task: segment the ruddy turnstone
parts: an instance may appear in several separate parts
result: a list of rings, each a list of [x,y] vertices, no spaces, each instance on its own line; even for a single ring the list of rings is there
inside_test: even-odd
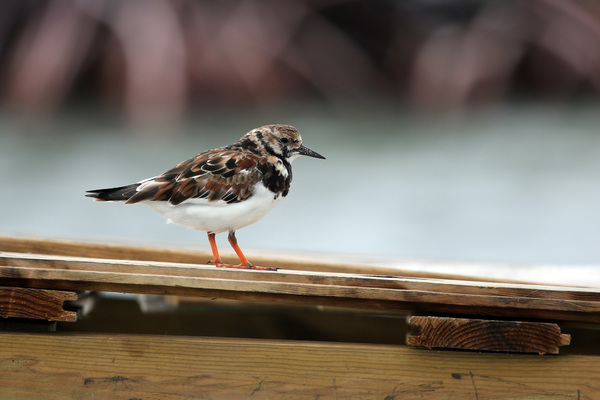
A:
[[[288,194],[292,178],[291,161],[302,155],[322,159],[326,158],[302,144],[301,136],[294,126],[277,124],[263,126],[250,131],[234,144],[207,151],[182,162],[163,174],[125,186],[87,191],[86,196],[101,201],[125,201],[125,204],[146,203],[172,223],[207,232],[214,259],[210,262],[219,267],[272,270],[252,265],[238,246],[235,231],[260,220]],[[229,242],[241,261],[239,265],[225,264],[220,257],[214,235],[227,231]]]

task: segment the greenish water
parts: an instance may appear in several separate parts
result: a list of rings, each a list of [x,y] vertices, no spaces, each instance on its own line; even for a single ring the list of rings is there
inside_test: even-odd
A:
[[[238,232],[239,243],[250,257],[263,251],[284,251],[403,258],[526,263],[596,263],[600,262],[600,104],[588,104],[575,106],[520,104],[475,111],[461,116],[416,115],[397,105],[366,104],[330,109],[317,105],[293,107],[265,112],[201,113],[177,128],[158,127],[133,129],[90,112],[69,112],[48,121],[18,121],[9,116],[0,117],[0,183],[2,188],[0,234],[112,241],[209,249],[205,234],[168,224],[148,207],[94,202],[83,196],[85,190],[131,183],[160,173],[193,154],[235,141],[250,128],[272,122],[292,123],[301,130],[305,144],[327,157],[325,161],[306,158],[294,161],[294,181],[290,195],[263,220]],[[223,234],[218,240],[223,250],[230,251]]]

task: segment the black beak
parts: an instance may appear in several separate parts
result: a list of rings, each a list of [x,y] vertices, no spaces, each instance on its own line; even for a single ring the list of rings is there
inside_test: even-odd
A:
[[[303,145],[301,145],[297,150],[297,152],[301,155],[303,155],[320,159],[325,159],[325,157],[321,155],[307,147]]]

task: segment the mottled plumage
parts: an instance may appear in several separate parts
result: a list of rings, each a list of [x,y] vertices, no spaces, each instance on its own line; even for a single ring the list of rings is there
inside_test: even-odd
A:
[[[301,155],[324,159],[324,157],[304,146],[299,132],[290,125],[267,125],[250,131],[234,144],[205,152],[187,160],[158,176],[125,186],[88,191],[86,195],[102,201],[123,201],[127,204],[146,203],[171,222],[207,232],[215,258],[213,262],[218,266],[227,266],[220,260],[214,239],[216,233],[229,231],[229,240],[242,262],[239,267],[254,268],[244,257],[235,240],[235,230],[255,222],[265,216],[289,191],[292,179],[291,160]]]

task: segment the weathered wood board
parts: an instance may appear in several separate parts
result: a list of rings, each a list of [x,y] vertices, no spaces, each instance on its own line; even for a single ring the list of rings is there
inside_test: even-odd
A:
[[[129,246],[117,244],[81,242],[65,240],[54,240],[35,238],[20,238],[0,236],[0,251],[65,256],[129,260],[166,262],[205,265],[213,258],[212,253],[207,251],[196,251],[181,249],[171,249],[151,247]],[[402,271],[392,268],[386,268],[363,265],[353,265],[348,263],[320,262],[316,260],[301,260],[289,258],[277,258],[257,255],[253,255],[252,260],[255,264],[268,267],[282,267],[282,261],[287,269],[310,271],[378,274],[401,275]],[[235,255],[224,252],[222,256],[225,262],[235,263],[239,262]],[[443,277],[443,274],[435,274],[411,272],[411,276],[430,277]]]
[[[24,238],[0,236],[0,251],[34,254],[128,260],[165,262],[201,265],[206,265],[213,257],[211,252],[180,249],[133,246],[105,243],[95,243],[64,240],[33,238]],[[325,261],[321,260],[316,256],[308,259],[295,257],[272,257],[261,255],[252,255],[252,261],[257,265],[268,267],[276,267],[302,271],[312,271],[338,273],[369,274],[419,277],[424,278],[457,279],[493,282],[507,282],[507,280],[488,279],[484,276],[476,278],[460,276],[444,273],[433,273],[425,271],[404,270],[397,268],[376,266],[349,262],[342,263],[329,260]],[[237,264],[238,260],[234,254],[222,253],[223,261]]]
[[[558,354],[560,346],[570,345],[570,335],[561,333],[561,329],[557,324],[549,323],[522,321],[509,321],[423,316],[412,316],[407,320],[411,326],[419,328],[421,334],[408,334],[407,339],[407,344],[413,346],[420,346],[430,348],[442,348],[487,351],[550,354]]]
[[[63,310],[64,302],[68,300],[76,300],[78,296],[75,292],[70,292],[51,290],[11,287],[0,287],[0,317],[24,318],[45,320],[50,321],[74,321],[78,318],[76,312]]]
[[[178,400],[183,399],[375,399],[570,399],[575,400],[600,398],[600,364],[595,356],[540,356],[447,351],[427,351],[398,346],[336,344],[146,336],[31,334],[14,334],[0,333],[0,399],[113,399],[117,400],[140,399]]]
[[[600,290],[593,289],[432,279],[283,270],[272,272],[228,269],[175,263],[98,259],[92,258],[0,252],[0,285],[67,290],[93,290],[222,298],[270,302],[347,306],[380,309],[410,310],[416,312],[427,312],[499,316],[594,322],[600,322]]]

